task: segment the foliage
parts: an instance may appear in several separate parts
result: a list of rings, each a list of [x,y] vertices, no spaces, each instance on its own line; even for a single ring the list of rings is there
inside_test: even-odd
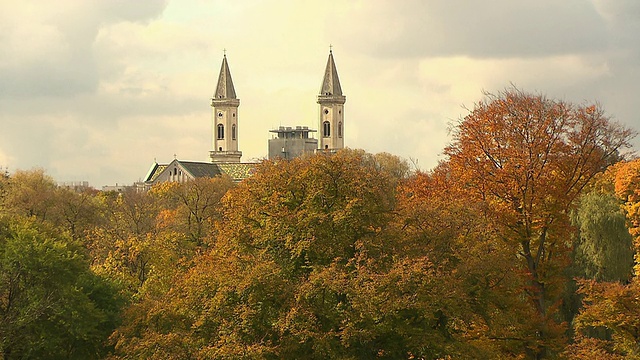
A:
[[[51,215],[50,212],[56,208],[52,205],[55,203],[55,192],[56,186],[54,181],[50,176],[46,175],[43,169],[35,169],[31,171],[26,171],[18,170],[8,180],[7,194],[4,200],[5,211],[27,217],[34,217],[40,221],[44,221]]]
[[[579,198],[578,207],[573,213],[573,222],[578,230],[578,240],[574,249],[576,276],[599,281],[614,281],[625,282],[629,280],[632,272],[634,253],[632,239],[626,226],[626,218],[618,198],[613,194],[602,193],[593,191]]]
[[[556,313],[564,285],[563,273],[568,264],[572,245],[569,240],[571,230],[568,215],[576,199],[597,174],[605,169],[621,150],[628,146],[633,132],[609,120],[598,106],[578,106],[525,93],[517,89],[508,89],[496,95],[487,94],[487,100],[477,103],[471,113],[459,122],[454,132],[454,142],[445,149],[452,178],[458,180],[459,186],[489,205],[500,225],[499,231],[504,240],[519,248],[517,254],[528,285],[522,289],[534,308],[539,325],[535,331],[539,338],[538,344],[531,352],[531,357],[543,357],[551,350],[558,350],[563,344],[563,325],[556,321]]]
[[[119,353],[148,358],[163,358],[172,356],[206,358],[402,358],[417,357],[437,358],[453,354],[460,358],[471,357],[468,346],[456,339],[455,328],[466,311],[450,281],[451,270],[435,264],[428,254],[419,250],[407,252],[407,244],[395,221],[398,204],[394,186],[402,177],[396,172],[388,172],[369,155],[358,151],[343,151],[330,156],[321,154],[310,158],[261,163],[256,174],[225,195],[223,220],[219,223],[218,237],[210,251],[196,259],[196,263],[160,301],[143,302],[137,310],[144,314],[127,323],[116,333]]]
[[[609,120],[599,106],[578,106],[509,88],[482,101],[453,128],[453,141],[445,150],[446,159],[428,173],[411,170],[407,162],[391,154],[348,150],[288,160],[263,161],[253,176],[236,185],[227,177],[160,184],[147,192],[102,193],[93,191],[77,193],[58,187],[41,169],[0,177],[0,344],[5,358],[285,359],[445,359],[638,358],[638,279],[629,275],[632,250],[638,253],[640,224],[640,161],[619,162],[633,132]]]
[[[640,339],[640,324],[638,316],[640,312],[640,285],[638,277],[638,237],[639,233],[638,228],[638,217],[640,186],[640,160],[636,160],[617,164],[608,170],[606,176],[614,185],[615,192],[621,201],[627,217],[629,231],[634,237],[634,247],[636,255],[636,262],[635,275],[629,283],[613,282],[598,282],[591,280],[585,280],[579,281],[579,291],[584,297],[584,307],[576,317],[575,326],[578,335],[575,343],[568,348],[566,353],[570,357],[578,359],[596,358],[609,359],[640,359],[640,349],[638,345]]]
[[[45,359],[67,358],[72,359],[98,358],[106,352],[105,341],[116,325],[119,304],[114,290],[108,283],[91,273],[80,248],[70,239],[45,226],[39,225],[30,220],[2,218],[0,222],[0,348],[4,359],[34,358]]]

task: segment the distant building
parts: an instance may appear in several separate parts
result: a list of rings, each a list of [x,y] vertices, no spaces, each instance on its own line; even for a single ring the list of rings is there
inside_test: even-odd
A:
[[[136,186],[126,185],[118,185],[117,183],[114,185],[108,185],[102,186],[102,187],[101,191],[106,192],[116,192],[121,193],[126,191],[126,190]]]
[[[236,94],[226,56],[224,54],[215,92],[211,100],[213,128],[212,141],[213,149],[209,151],[210,162],[183,161],[175,159],[167,164],[154,163],[143,181],[136,186],[145,190],[160,182],[182,182],[201,177],[213,177],[227,174],[235,181],[240,181],[251,175],[255,170],[256,163],[241,163],[242,152],[237,148],[240,134],[238,110],[240,102]],[[343,95],[331,49],[317,102],[320,107],[319,125],[320,129],[320,140],[310,137],[316,131],[305,126],[283,127],[269,131],[276,134],[275,138],[269,140],[269,159],[278,158],[289,159],[319,150],[334,151],[344,148],[344,105],[347,98]]]
[[[316,130],[310,130],[307,126],[285,127],[281,126],[277,129],[271,130],[269,131],[278,135],[268,141],[268,159],[275,159],[279,158],[284,159],[291,159],[306,154],[313,154],[318,148],[318,140],[309,136],[311,132],[316,132]]]
[[[63,188],[77,192],[82,192],[91,188],[88,181],[68,181],[66,182],[58,182],[57,185],[58,187]]]

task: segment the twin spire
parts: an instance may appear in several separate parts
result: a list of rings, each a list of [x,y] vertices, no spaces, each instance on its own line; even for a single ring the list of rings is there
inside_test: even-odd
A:
[[[225,53],[223,60],[218,80],[216,91],[214,95],[214,99],[236,99],[236,94]]]
[[[320,95],[327,96],[343,96],[341,87],[338,75],[331,50],[330,52],[325,71],[325,73],[322,85],[320,92]]]
[[[238,150],[239,129],[238,114],[238,108],[240,101],[237,97],[228,64],[226,54],[224,54],[215,93],[210,103],[213,108],[213,150],[209,152],[213,162],[222,163],[240,162],[242,152]],[[344,106],[346,98],[343,94],[332,51],[330,50],[320,91],[317,101],[320,107],[319,118],[319,129],[321,137],[317,141],[323,151],[333,151],[344,148]]]
[[[320,95],[325,96],[343,96],[339,78],[331,49],[330,52],[326,67],[325,73],[320,91]],[[215,93],[213,97],[215,99],[236,99],[237,97],[230,72],[226,56],[226,53],[223,58]]]

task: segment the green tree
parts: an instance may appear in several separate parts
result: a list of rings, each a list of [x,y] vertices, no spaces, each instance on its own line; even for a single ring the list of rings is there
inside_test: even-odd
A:
[[[640,246],[639,238],[640,232],[640,160],[619,163],[609,168],[605,174],[605,178],[612,184],[616,194],[623,205],[625,212],[629,231],[633,237],[636,261],[635,268],[635,273],[628,284],[619,283],[618,278],[606,279],[611,281],[582,280],[578,282],[579,287],[578,291],[583,297],[583,307],[575,319],[576,341],[566,351],[567,357],[578,359],[640,359],[640,323],[638,315],[640,311],[640,283],[638,277],[639,264],[638,257]],[[625,251],[624,246],[616,251],[604,251],[605,254]],[[606,180],[603,188],[611,189]]]
[[[610,281],[627,282],[632,274],[634,250],[632,238],[626,226],[626,218],[618,198],[613,194],[602,193],[597,191],[593,191],[580,198],[577,209],[573,213],[573,222],[578,230],[578,240],[574,248],[575,266],[577,270],[576,276],[599,281]]]
[[[88,263],[82,255],[82,248],[69,238],[52,228],[37,224],[32,220],[23,220],[15,218],[1,218],[0,223],[0,352],[4,359],[38,358],[43,359],[81,359],[98,358],[107,353],[106,340],[117,324],[120,303],[113,287],[90,271]]]

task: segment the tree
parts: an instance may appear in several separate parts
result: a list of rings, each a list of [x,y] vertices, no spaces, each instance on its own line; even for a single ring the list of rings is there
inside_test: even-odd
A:
[[[83,240],[95,226],[100,226],[99,204],[96,198],[96,190],[89,189],[79,192],[64,188],[57,188],[54,197],[55,205],[53,211],[53,215],[49,218],[54,224],[68,231],[71,236],[74,240]]]
[[[98,273],[107,277],[116,283],[130,296],[137,296],[141,289],[151,277],[160,277],[174,272],[177,259],[176,254],[185,236],[177,233],[168,228],[167,222],[172,223],[173,212],[165,211],[156,197],[148,193],[138,193],[134,191],[127,191],[112,198],[109,194],[102,194],[100,199],[103,221],[96,226],[88,236],[87,243],[93,263],[91,268]]]
[[[0,223],[0,351],[3,359],[21,359],[25,358],[56,359],[62,358],[75,359],[97,358],[107,353],[106,340],[117,324],[120,303],[115,290],[109,283],[91,273],[87,262],[82,255],[82,249],[70,239],[53,229],[30,220],[15,218],[1,218]]]
[[[322,154],[288,161],[266,161],[260,164],[256,173],[228,192],[222,200],[224,217],[217,223],[217,237],[208,250],[194,259],[195,265],[177,278],[174,286],[161,298],[140,303],[133,311],[140,316],[130,317],[114,335],[118,354],[150,358],[296,358],[315,359],[338,358],[366,359],[375,358],[468,358],[481,357],[482,351],[465,343],[457,330],[467,314],[465,296],[456,285],[460,277],[452,281],[450,268],[440,265],[435,253],[425,253],[426,246],[416,250],[405,251],[422,239],[416,236],[407,242],[397,218],[399,207],[396,187],[407,180],[374,161],[375,157],[360,151],[345,150],[331,155]]]
[[[626,217],[619,200],[614,194],[592,191],[582,196],[579,200],[577,208],[573,213],[573,221],[578,231],[577,235],[578,239],[574,248],[575,267],[577,271],[576,276],[599,281],[612,281],[625,282],[629,281],[633,268],[633,258],[634,252],[632,238],[626,226]]]
[[[6,210],[12,213],[22,216],[33,217],[41,221],[45,221],[55,209],[53,205],[55,201],[56,184],[50,176],[46,175],[43,169],[35,169],[28,171],[17,170],[9,179],[4,201]]]
[[[233,181],[227,176],[212,178],[197,178],[184,183],[166,183],[152,189],[151,193],[167,199],[167,210],[175,209],[174,227],[178,231],[187,235],[195,246],[202,246],[205,239],[213,238],[213,222],[221,217],[221,200],[228,190],[234,187]]]
[[[449,291],[457,299],[446,306],[440,307],[441,321],[449,330],[451,337],[448,341],[457,352],[448,352],[454,358],[497,358],[504,359],[519,358],[525,345],[535,343],[535,314],[526,299],[520,295],[522,287],[526,285],[523,281],[519,267],[515,261],[516,245],[502,240],[497,220],[487,204],[470,195],[467,190],[458,186],[452,176],[447,163],[442,163],[429,173],[419,173],[401,186],[398,222],[402,233],[400,253],[427,254],[432,261],[436,263]]]
[[[640,282],[638,276],[638,264],[640,225],[640,195],[640,159],[627,162],[622,162],[610,167],[605,174],[606,179],[604,188],[610,189],[609,183],[613,183],[613,188],[625,211],[629,230],[633,237],[636,260],[635,269],[635,274],[628,283],[622,283],[613,279],[602,279],[611,281],[584,280],[578,281],[579,292],[584,298],[583,307],[575,320],[576,342],[569,347],[566,352],[567,356],[578,359],[598,358],[607,359],[640,359],[640,323],[638,316],[640,309]]]
[[[514,88],[495,94],[487,94],[486,100],[477,103],[469,115],[459,121],[453,133],[453,142],[445,149],[452,178],[459,180],[459,186],[490,206],[499,222],[501,238],[518,247],[518,258],[529,284],[521,290],[531,301],[537,315],[537,343],[528,346],[529,357],[542,358],[551,350],[562,347],[562,325],[555,321],[558,302],[564,285],[563,270],[569,263],[569,254],[571,250],[569,212],[575,204],[575,200],[596,174],[604,170],[628,144],[633,132],[611,121],[597,105],[578,106],[526,93]]]

